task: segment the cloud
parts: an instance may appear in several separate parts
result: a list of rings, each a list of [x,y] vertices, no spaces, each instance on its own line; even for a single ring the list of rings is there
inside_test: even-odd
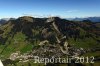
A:
[[[68,13],[78,12],[78,10],[67,10],[69,11],[65,11]]]

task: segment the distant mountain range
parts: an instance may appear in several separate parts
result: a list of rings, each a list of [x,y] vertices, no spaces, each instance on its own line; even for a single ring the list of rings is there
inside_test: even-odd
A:
[[[100,17],[89,17],[85,18],[65,18],[68,20],[77,21],[90,20],[92,22],[100,22]],[[10,20],[15,20],[15,18],[4,18],[0,19],[0,25],[1,25],[9,21]]]
[[[100,17],[89,17],[85,18],[66,18],[69,20],[78,21],[89,20],[93,22],[100,22]]]
[[[0,24],[2,24],[6,23],[9,19],[10,18],[2,18],[4,19],[0,19]]]
[[[3,24],[10,20],[14,20],[16,18],[3,18],[1,19],[0,20],[0,24]]]

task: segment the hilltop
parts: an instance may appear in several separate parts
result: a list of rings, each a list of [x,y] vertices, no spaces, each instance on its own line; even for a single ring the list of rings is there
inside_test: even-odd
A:
[[[95,48],[100,48],[100,22],[94,23],[90,21],[86,20],[84,22],[76,21],[71,21],[57,17],[43,18],[36,18],[28,16],[24,16],[13,20],[9,20],[4,24],[1,26],[0,27],[0,54],[2,59],[9,58],[9,56],[13,53],[20,50],[21,54],[29,52],[34,50],[34,48],[37,52],[37,54],[39,54],[41,49],[44,50],[41,48],[39,48],[41,44],[42,45],[50,45],[54,47],[55,45],[55,49],[59,51],[57,52],[63,54],[65,50],[65,48],[67,52],[67,48],[66,47],[74,46],[76,48],[83,48],[85,50],[99,50]],[[36,50],[37,47],[39,50]],[[44,53],[43,51],[42,53]],[[55,51],[54,53],[56,53]],[[64,53],[66,54],[68,53]],[[69,53],[70,55],[70,52]]]

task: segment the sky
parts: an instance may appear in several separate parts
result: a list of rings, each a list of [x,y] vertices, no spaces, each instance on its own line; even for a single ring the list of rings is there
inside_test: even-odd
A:
[[[22,16],[26,16],[41,17],[56,16],[62,17],[64,18],[68,18],[83,17],[87,17],[100,16],[100,0],[0,0],[0,18],[12,18],[10,17],[16,18]]]

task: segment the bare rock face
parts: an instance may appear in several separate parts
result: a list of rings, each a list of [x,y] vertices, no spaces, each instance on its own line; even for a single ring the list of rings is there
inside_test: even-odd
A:
[[[50,17],[47,21],[47,23],[52,22],[53,22],[60,19],[59,17]]]
[[[67,48],[68,42],[65,42],[66,38],[64,39],[62,38],[63,36],[59,38],[59,35],[62,35],[59,29],[60,18],[56,17],[52,17],[48,19],[47,18],[47,22],[52,25],[52,27],[57,35],[54,37],[56,37],[56,41],[58,45],[59,43],[61,51],[65,54],[68,54],[68,46]],[[46,33],[47,30],[45,29],[44,33]]]
[[[50,29],[47,28],[42,30],[42,34],[43,38],[47,39],[53,36],[53,33],[48,30]]]
[[[58,32],[56,33],[59,34],[61,33],[59,29],[58,23],[59,23],[61,19],[58,17],[51,17],[49,18],[48,18],[46,22],[50,25],[52,25],[52,29],[53,27],[54,31]]]
[[[53,26],[52,27],[57,35],[55,36],[57,41],[57,44],[59,44],[59,47],[62,53],[67,55],[70,55],[70,56],[77,56],[81,54],[81,51],[79,50],[79,51],[77,51],[78,49],[75,48],[74,50],[74,47],[69,47],[69,45],[68,42],[66,41],[66,36],[63,36],[61,30],[62,30],[62,28],[64,27],[64,25],[66,23],[62,22],[62,19],[59,18],[57,17],[51,17],[51,18],[47,19],[47,23],[48,23]],[[46,33],[47,31],[45,28],[44,33]],[[59,38],[59,35],[61,35],[61,37]],[[63,26],[63,27],[62,26]],[[49,33],[48,33],[49,34]],[[76,50],[76,51],[75,50]]]

